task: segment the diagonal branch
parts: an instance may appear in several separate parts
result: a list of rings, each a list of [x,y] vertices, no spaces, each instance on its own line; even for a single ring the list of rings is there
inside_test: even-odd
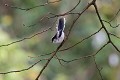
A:
[[[120,53],[120,51],[116,45],[112,42],[111,41],[112,46]]]
[[[78,16],[73,22],[73,23],[69,29],[69,31],[67,35],[68,36],[69,36],[73,27],[75,23],[84,12],[97,0],[94,0],[88,4],[82,11],[83,12],[80,12]],[[68,38],[69,37],[66,37],[66,41]]]
[[[40,22],[46,18],[49,19],[48,16],[50,13],[48,11],[48,13],[41,17],[41,19],[37,22],[28,26],[25,27],[31,27],[35,26],[40,23]],[[22,25],[25,26],[25,24]]]
[[[106,33],[109,40],[111,43],[111,39],[108,31],[105,26],[99,13],[98,10],[96,3],[93,4],[94,7],[99,20]]]
[[[55,52],[53,53],[52,54],[52,55],[48,60],[40,71],[38,75],[35,80],[38,80],[42,73],[46,68],[50,62],[57,53],[60,48],[61,48],[65,41],[63,41],[57,48]]]
[[[115,15],[109,22],[111,22],[116,18],[120,11],[120,8]]]
[[[76,10],[76,7],[80,4],[81,0],[79,0],[79,2],[70,10],[64,13],[60,14],[54,14],[50,12],[46,15],[50,15],[48,14],[54,15],[50,17],[46,16],[42,17],[41,20],[36,23],[29,26],[28,27],[34,26],[38,24],[39,23],[41,23],[39,22],[45,18],[49,19],[61,16],[63,16],[71,14],[80,14],[78,13],[71,13],[75,8]]]
[[[97,62],[96,64],[95,56],[94,58],[94,62],[97,69],[101,78],[101,80],[103,80],[102,74],[100,69],[99,68]]]

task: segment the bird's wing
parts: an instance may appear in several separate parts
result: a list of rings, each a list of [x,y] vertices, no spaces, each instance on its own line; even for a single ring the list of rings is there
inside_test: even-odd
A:
[[[63,31],[61,29],[59,32],[59,36],[57,37],[61,37]]]
[[[58,24],[58,29],[57,27],[58,31],[62,30],[63,31],[65,27],[65,21],[66,23],[65,18],[63,18],[63,17],[59,19]]]

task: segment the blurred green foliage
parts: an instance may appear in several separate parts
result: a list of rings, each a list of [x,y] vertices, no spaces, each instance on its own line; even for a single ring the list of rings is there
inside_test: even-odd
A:
[[[47,0],[4,0],[0,0],[0,34],[0,45],[2,45],[10,43],[14,41],[22,39],[25,37],[29,37],[33,35],[38,32],[40,32],[45,29],[51,26],[53,26],[52,25],[56,18],[48,20],[49,19],[44,19],[40,22],[41,17],[42,17],[51,12],[55,14],[63,13],[73,8],[74,6],[78,1],[79,0],[62,0],[61,2],[47,5],[45,6],[35,8],[28,11],[21,10],[13,8],[7,7],[3,4],[7,4],[23,8],[27,8],[42,4],[45,4]],[[58,45],[59,44],[55,44],[51,43],[51,38],[55,33],[55,31],[51,31],[47,31],[47,32],[40,35],[38,35],[28,40],[26,40],[7,46],[0,47],[0,72],[5,72],[13,70],[20,70],[28,67],[40,59],[47,58],[49,57],[49,55],[40,57],[36,57],[43,54],[49,53],[54,50],[55,50]],[[46,69],[42,75],[40,80],[99,80],[100,78],[99,74],[96,68],[94,63],[93,58],[85,58],[87,59],[83,59],[69,63],[68,64],[63,62],[64,66],[64,67],[60,65],[60,64],[57,59],[53,59]],[[79,19],[75,25],[67,42],[62,48],[64,48],[68,47],[72,45],[93,33],[98,30],[101,26],[95,12],[93,7],[90,7]],[[120,62],[119,64],[120,58],[120,53],[119,53],[110,45],[108,45],[96,55],[96,61],[99,66],[99,68],[102,68],[101,72],[104,79],[105,80],[120,80]],[[95,53],[99,48],[107,42],[107,37],[104,31],[102,30],[101,32],[97,34],[73,48],[63,52],[59,52],[58,55],[61,58],[66,60],[70,60],[74,59],[91,54]],[[97,3],[99,10],[102,19],[107,20],[109,21],[116,13],[120,7],[120,0],[97,0]],[[44,66],[45,61],[43,61],[38,64],[29,70],[23,72],[17,73],[12,73],[5,75],[0,75],[0,80],[34,80],[43,66]],[[72,22],[77,16],[75,15],[67,15],[65,16],[67,21],[65,31],[66,34],[68,32],[68,28],[71,26]],[[120,36],[120,27],[116,28],[111,28],[108,23],[104,23],[106,27],[110,32]],[[86,6],[89,1],[90,0],[82,0],[80,4],[73,12],[80,12]],[[115,54],[117,59],[118,57],[118,62],[114,65],[109,62],[110,56],[111,54]],[[120,49],[120,40],[112,36],[111,35],[112,40],[119,49]],[[116,18],[111,22],[114,26],[120,23],[120,17],[119,13]],[[31,58],[27,56],[35,57],[36,58]],[[53,29],[55,30],[55,26],[54,24]],[[37,24],[33,26],[31,26],[33,24]],[[55,1],[53,0],[48,0],[49,1]],[[114,61],[114,57],[113,59],[113,63]]]

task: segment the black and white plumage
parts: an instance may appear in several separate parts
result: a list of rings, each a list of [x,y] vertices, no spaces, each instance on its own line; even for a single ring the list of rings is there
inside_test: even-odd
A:
[[[66,22],[65,17],[64,19],[63,17],[59,19],[58,22],[56,29],[57,29],[57,33],[53,36],[52,41],[54,43],[60,43],[64,40],[65,34],[64,35],[65,22]]]

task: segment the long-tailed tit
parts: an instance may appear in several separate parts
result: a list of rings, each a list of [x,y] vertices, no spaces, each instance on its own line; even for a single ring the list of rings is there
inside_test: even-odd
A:
[[[65,34],[64,35],[65,22],[66,22],[65,17],[64,19],[63,17],[59,19],[58,22],[56,29],[57,29],[57,33],[53,36],[52,41],[54,43],[60,43],[64,40]]]

